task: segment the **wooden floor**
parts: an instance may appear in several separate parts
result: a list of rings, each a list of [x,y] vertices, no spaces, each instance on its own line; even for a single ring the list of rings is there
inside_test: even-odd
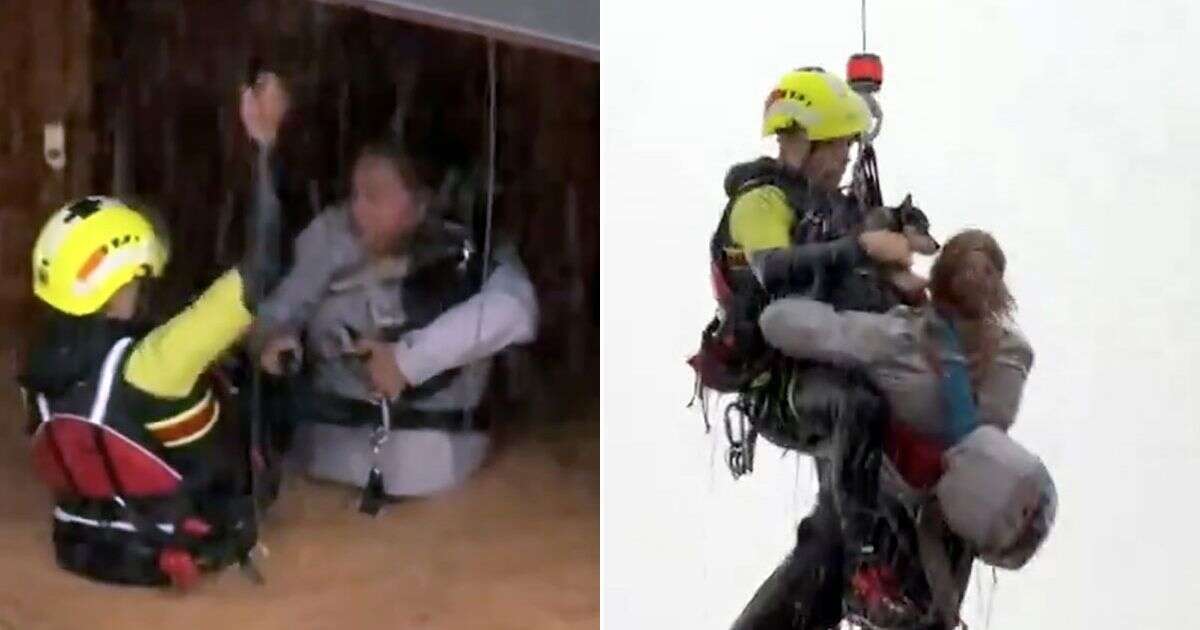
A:
[[[465,487],[438,497],[389,507],[375,520],[354,511],[354,491],[292,478],[271,514],[264,537],[270,553],[263,567],[268,583],[256,587],[235,568],[205,580],[194,592],[183,595],[167,591],[103,586],[56,569],[49,544],[49,499],[31,475],[9,365],[0,368],[0,497],[0,630],[176,628],[315,630],[359,630],[405,628],[483,629],[597,628],[599,620],[599,480],[598,399],[593,386],[572,402],[551,406],[557,411],[521,414],[557,416],[549,420],[513,420],[501,433],[495,458]]]

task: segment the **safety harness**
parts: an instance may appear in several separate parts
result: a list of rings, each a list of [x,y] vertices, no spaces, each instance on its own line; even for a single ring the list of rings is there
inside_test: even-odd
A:
[[[53,536],[58,563],[67,570],[102,581],[126,584],[192,586],[202,570],[217,569],[243,557],[257,538],[248,515],[249,496],[232,496],[219,501],[217,488],[189,487],[190,481],[155,451],[160,448],[139,442],[109,424],[119,370],[133,339],[126,337],[117,342],[106,355],[88,415],[55,410],[44,394],[32,392],[38,421],[32,440],[32,457],[36,472],[56,495]],[[206,432],[219,420],[221,406],[217,397],[210,397],[210,403],[193,413],[168,420],[181,431]]]
[[[399,293],[401,314],[371,309],[370,318],[384,341],[398,343],[405,334],[424,327],[448,310],[464,302],[479,291],[490,265],[475,245],[476,239],[465,226],[447,220],[439,220],[424,226],[409,255],[402,261],[353,272],[333,283],[330,289],[338,293],[364,290],[370,293]],[[382,472],[381,450],[394,429],[430,429],[455,432],[489,429],[488,414],[472,409],[427,410],[419,408],[420,402],[435,396],[452,385],[462,372],[460,367],[444,371],[414,387],[409,388],[395,400],[364,400],[317,389],[296,369],[288,389],[293,399],[288,405],[293,416],[322,424],[352,427],[373,426],[368,436],[372,466],[364,483],[358,509],[365,514],[376,516],[389,499]],[[361,332],[343,322],[344,345],[348,350],[361,336]],[[363,357],[348,354],[345,358],[357,364]]]

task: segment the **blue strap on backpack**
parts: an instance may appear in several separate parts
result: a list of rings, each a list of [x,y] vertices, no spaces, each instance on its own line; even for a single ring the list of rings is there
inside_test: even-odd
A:
[[[947,446],[953,446],[973,431],[978,425],[977,410],[973,395],[969,372],[963,349],[955,326],[951,319],[943,318],[939,330],[944,348],[949,351],[948,356],[942,359],[942,371],[940,389],[946,423],[946,438]]]

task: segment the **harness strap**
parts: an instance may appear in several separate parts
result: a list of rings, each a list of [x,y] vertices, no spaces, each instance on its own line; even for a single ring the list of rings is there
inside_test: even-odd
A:
[[[70,467],[68,467],[60,445],[58,439],[52,426],[46,426],[43,430],[46,432],[50,447],[58,467],[63,473],[73,494],[77,495],[81,495],[79,486]],[[42,422],[46,422],[49,417],[47,413]],[[44,404],[44,398],[39,393],[39,398]]]
[[[117,369],[126,350],[132,343],[133,339],[128,337],[118,341],[110,350],[104,362],[97,394],[87,421],[98,425],[103,424],[111,396]]]
[[[392,423],[389,401],[381,397],[378,402],[380,410],[380,424],[372,436],[371,443],[373,455],[373,466],[378,468],[378,461],[380,449],[390,436]]]
[[[91,433],[93,438],[93,442],[101,460],[114,492],[116,502],[126,508],[123,498],[127,493],[124,485],[119,475],[113,462],[102,432],[98,425],[93,425]]]
[[[432,429],[453,432],[488,430],[491,426],[491,416],[482,406],[473,410],[419,410],[404,404],[393,402],[388,405],[389,430],[414,429]],[[345,426],[362,426],[368,424],[381,425],[382,413],[379,401],[371,402],[308,390],[304,395],[302,410],[315,422]],[[373,417],[381,420],[372,421]]]
[[[961,596],[958,586],[959,582],[958,577],[946,551],[944,540],[948,532],[940,507],[936,502],[930,502],[921,510],[916,527],[918,543],[918,552],[930,591],[933,605],[945,628],[958,628],[961,621],[958,613]]]
[[[93,440],[116,496],[117,502],[125,507],[123,498],[126,494],[125,488],[114,465],[106,443],[99,428],[104,422],[113,387],[116,372],[126,349],[132,344],[132,339],[127,337],[120,340],[111,348],[105,359],[101,372],[100,384],[88,419],[95,426],[93,430]]]
[[[87,420],[95,425],[102,425],[110,397],[116,370],[124,351],[132,342],[132,338],[123,338],[110,349],[102,368],[100,385],[90,413]],[[80,494],[79,486],[74,477],[71,469],[67,464],[54,430],[47,427],[47,437],[58,466],[65,474],[66,480],[75,494]],[[100,455],[111,483],[119,496],[124,494],[120,479],[117,477],[102,436],[98,429],[93,435],[95,444]],[[36,403],[42,424],[48,422],[52,416],[46,396],[39,392],[36,396]]]
[[[44,394],[38,393],[36,396],[36,403],[39,413],[40,421],[43,423],[47,422],[51,416],[49,406]]]
[[[979,426],[978,415],[967,363],[965,359],[966,353],[962,346],[952,318],[944,317],[939,332],[943,344],[951,355],[942,359],[942,376],[940,386],[940,391],[947,428],[945,439],[947,447],[955,445]]]
[[[106,523],[114,524],[113,528],[141,534],[153,539],[159,535],[145,518],[125,501],[126,488],[112,459],[104,434],[104,425],[118,370],[126,351],[134,341],[127,337],[118,341],[110,350],[106,357],[101,370],[99,386],[89,415],[86,419],[93,427],[93,441],[114,492],[113,501],[118,504],[129,520],[99,522],[69,514],[57,506],[54,513],[56,520],[86,524],[93,521],[100,527],[107,527]],[[164,529],[161,524],[156,524],[160,530],[170,536],[174,535],[174,526]],[[69,480],[78,494],[78,487],[70,476],[70,469],[63,465]],[[52,430],[49,436],[57,452],[58,446]]]
[[[370,442],[372,450],[371,460],[372,466],[364,486],[359,508],[360,512],[373,516],[377,515],[384,503],[386,495],[382,474],[379,465],[379,455],[381,447],[389,439],[391,428],[391,415],[389,401],[381,396],[377,402],[380,412],[380,424],[372,434]]]
[[[99,528],[114,529],[134,533],[140,532],[138,526],[131,522],[118,520],[101,521],[80,516],[67,511],[59,507],[55,507],[53,514],[55,520],[67,523],[72,523]],[[171,535],[175,534],[175,525],[170,523],[153,523],[164,534]]]

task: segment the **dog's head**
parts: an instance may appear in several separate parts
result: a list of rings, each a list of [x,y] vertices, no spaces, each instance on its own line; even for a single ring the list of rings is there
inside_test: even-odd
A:
[[[929,233],[930,224],[926,215],[912,203],[911,194],[906,196],[901,205],[896,208],[893,213],[900,230],[908,239],[914,251],[924,255],[933,255],[939,251],[940,245]]]

